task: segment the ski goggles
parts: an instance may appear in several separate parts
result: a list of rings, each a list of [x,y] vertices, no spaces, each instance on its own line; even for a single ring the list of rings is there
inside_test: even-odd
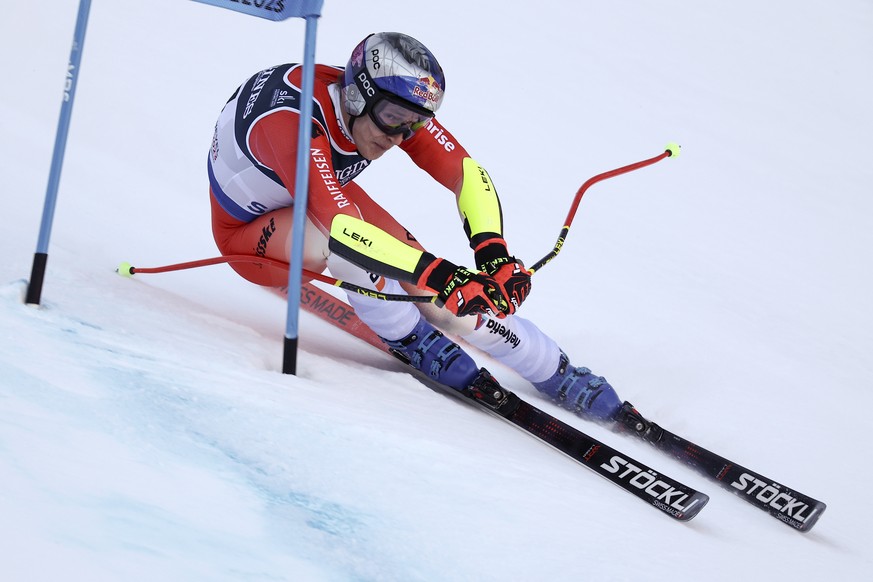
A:
[[[421,128],[433,117],[433,113],[422,108],[418,108],[411,104],[389,94],[384,94],[368,109],[369,116],[379,130],[388,135],[402,135],[404,139],[409,139],[417,130]]]

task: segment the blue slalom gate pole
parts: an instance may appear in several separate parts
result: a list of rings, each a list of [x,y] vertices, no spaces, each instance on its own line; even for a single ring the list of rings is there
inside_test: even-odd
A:
[[[26,304],[36,304],[40,303],[48,255],[48,249],[62,168],[77,82],[78,80],[91,0],[80,0],[76,24],[65,83],[64,91],[44,205],[37,245],[25,300]]]
[[[312,102],[314,81],[316,28],[320,10],[320,2],[317,13],[305,15],[306,23],[300,121],[298,136],[298,157],[296,171],[294,193],[294,212],[290,253],[286,326],[283,356],[283,373],[296,374],[299,314],[302,280],[304,235],[306,227],[308,196],[308,186],[313,103]]]
[[[304,18],[306,22],[301,95],[300,122],[298,136],[298,151],[294,191],[294,212],[290,253],[286,326],[283,356],[283,373],[296,374],[300,296],[302,282],[304,237],[308,199],[308,177],[312,123],[316,36],[317,20],[320,16],[324,0],[286,0],[274,2],[265,0],[193,0],[197,2],[216,6],[275,21],[283,20],[290,17]]]

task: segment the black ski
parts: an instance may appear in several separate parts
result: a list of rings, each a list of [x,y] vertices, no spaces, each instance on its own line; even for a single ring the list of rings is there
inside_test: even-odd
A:
[[[531,405],[500,385],[486,370],[482,369],[473,384],[463,392],[437,384],[422,374],[414,373],[425,382],[437,386],[442,390],[465,399],[525,431],[616,484],[672,518],[682,521],[691,520],[710,499],[707,495],[658,472]],[[348,304],[311,285],[304,284],[301,305],[307,310],[327,322],[389,353],[384,343],[362,323]]]
[[[784,523],[801,532],[807,532],[813,527],[826,509],[826,504],[716,454],[665,429],[641,416],[627,401],[616,419],[617,425],[622,429],[627,429],[659,449],[689,465],[708,478]]]
[[[460,394],[479,406],[509,422],[575,460],[674,519],[685,521],[692,519],[705,505],[709,499],[707,495],[662,474],[533,406],[502,386],[483,368],[471,386]],[[444,388],[449,392],[459,394],[455,390]]]

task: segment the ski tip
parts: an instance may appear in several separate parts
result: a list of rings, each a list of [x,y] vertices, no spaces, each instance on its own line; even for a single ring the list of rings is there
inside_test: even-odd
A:
[[[708,503],[710,498],[707,494],[696,491],[691,495],[680,509],[674,505],[668,506],[656,500],[654,503],[657,508],[679,521],[689,521],[695,517],[704,507]]]
[[[824,502],[814,501],[811,505],[811,511],[803,522],[795,522],[793,519],[790,521],[783,519],[778,514],[776,517],[788,525],[803,533],[809,532],[817,522],[828,506]]]

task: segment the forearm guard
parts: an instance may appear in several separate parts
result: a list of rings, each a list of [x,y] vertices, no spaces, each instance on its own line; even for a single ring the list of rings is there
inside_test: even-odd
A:
[[[503,231],[502,210],[496,190],[486,170],[471,158],[464,158],[463,163],[463,180],[460,193],[457,200],[459,212],[464,222],[464,228],[470,241],[470,246],[474,249],[487,239],[496,238],[502,238]]]
[[[378,227],[355,217],[339,214],[332,220],[329,245],[331,251],[366,270],[392,279],[409,282],[418,285],[419,280],[426,269],[434,264],[438,259],[430,253],[424,252],[400,241]]]

